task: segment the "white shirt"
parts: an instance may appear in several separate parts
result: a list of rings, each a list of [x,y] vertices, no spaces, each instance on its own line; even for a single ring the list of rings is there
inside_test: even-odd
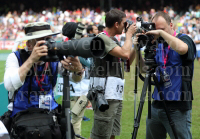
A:
[[[194,41],[200,41],[200,34],[197,34],[194,39]],[[197,51],[200,51],[200,44],[196,44],[196,47]]]
[[[6,61],[4,77],[4,85],[7,91],[8,89],[9,93],[9,97],[10,99],[12,98],[15,91],[16,90],[22,86],[25,83],[20,80],[20,76],[18,70],[19,72],[19,65],[18,60],[15,54],[14,53],[10,53]],[[61,64],[59,61],[58,66],[58,71],[61,75],[62,73],[62,71]],[[13,107],[13,103],[12,102],[8,105],[8,109],[12,111]],[[72,73],[70,71],[69,79],[70,81],[75,82],[72,77]],[[82,79],[84,78],[85,74],[83,74]]]

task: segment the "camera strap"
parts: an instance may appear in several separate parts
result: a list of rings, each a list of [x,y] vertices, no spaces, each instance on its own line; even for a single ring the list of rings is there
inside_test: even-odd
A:
[[[41,91],[45,91],[44,90],[42,87],[42,82],[43,82],[46,75],[47,68],[49,67],[49,62],[46,62],[44,67],[43,70],[40,81],[37,74],[37,64],[35,64],[34,69],[36,80],[36,82],[38,83],[38,87],[39,86]]]
[[[110,37],[110,36],[107,31],[104,30],[101,34],[103,33],[104,34],[109,37]]]
[[[166,68],[166,64],[168,59],[168,55],[170,48],[169,44],[168,47],[168,49],[166,51],[164,47],[162,53],[164,64],[163,68],[165,69]]]
[[[109,77],[105,76],[107,77],[103,77],[105,78],[104,89],[105,90],[106,89],[107,79]],[[99,77],[91,77],[93,78],[92,89],[94,86],[94,81],[95,83],[94,78],[101,78]],[[101,62],[100,60],[102,66],[103,63],[102,60]],[[97,86],[96,84],[95,88]],[[99,79],[99,81],[100,81],[100,80]]]
[[[170,46],[168,44],[168,49],[166,51],[165,48],[163,48],[162,55],[164,63],[163,69],[164,68],[165,69],[166,68],[166,64],[168,60],[168,54],[170,50]],[[175,30],[173,36],[175,37],[176,36],[176,32]],[[163,46],[164,46],[164,45],[163,44]]]
[[[125,61],[120,58],[117,59],[119,59],[120,67],[121,70],[120,75],[123,80],[124,76],[124,71],[126,68],[127,73],[128,72],[130,71],[130,63],[129,59],[125,60]],[[104,30],[102,33],[99,34],[104,34],[110,38],[118,45],[121,47],[121,46],[118,40],[114,37],[109,35],[107,31]],[[124,63],[124,68],[123,66]]]

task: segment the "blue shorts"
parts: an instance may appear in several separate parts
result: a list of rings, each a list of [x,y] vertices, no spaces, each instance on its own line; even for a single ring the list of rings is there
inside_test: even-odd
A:
[[[198,50],[197,53],[197,58],[200,58],[200,50]]]

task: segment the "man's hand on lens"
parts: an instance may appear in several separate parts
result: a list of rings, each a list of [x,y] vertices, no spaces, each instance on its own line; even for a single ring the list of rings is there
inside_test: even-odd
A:
[[[79,59],[78,56],[74,56],[76,57],[68,57],[60,62],[62,63],[62,64],[64,68],[70,71],[79,72],[83,71],[82,70],[82,64],[81,64]]]
[[[34,62],[38,62],[39,59],[43,56],[47,56],[48,54],[48,47],[45,45],[40,45],[45,43],[45,41],[41,40],[43,41],[38,41],[33,48],[32,52],[30,56],[31,60]]]
[[[160,34],[161,30],[152,30],[147,32],[144,34],[149,35],[154,35],[154,39],[152,41],[153,44],[160,36]]]
[[[126,34],[126,35],[130,35],[132,38],[133,33],[134,35],[137,30],[136,24],[132,24],[128,29],[127,33]]]

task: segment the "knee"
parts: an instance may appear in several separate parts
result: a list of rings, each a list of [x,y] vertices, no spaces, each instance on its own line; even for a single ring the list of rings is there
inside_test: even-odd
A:
[[[113,120],[111,118],[107,118],[103,117],[104,118],[100,117],[94,117],[94,124],[92,130],[92,132],[91,132],[93,136],[101,137],[103,137],[107,139],[108,138],[110,138],[112,130],[112,128]],[[95,137],[91,137],[93,138]]]

